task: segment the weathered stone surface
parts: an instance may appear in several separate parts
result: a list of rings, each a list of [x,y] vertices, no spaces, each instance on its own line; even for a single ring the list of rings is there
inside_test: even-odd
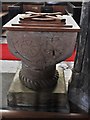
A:
[[[40,90],[53,89],[56,85],[58,76],[56,71],[55,68],[57,63],[62,61],[69,57],[72,53],[74,49],[76,41],[77,33],[78,32],[72,32],[72,35],[71,32],[39,32],[21,31],[9,31],[7,35],[7,38],[9,46],[10,49],[13,54],[18,57],[21,58],[22,62],[22,69],[21,69],[19,77],[23,84],[29,88],[31,88],[34,90]]]
[[[16,107],[17,110],[17,108],[20,109],[37,110],[40,111],[52,111],[63,112],[68,113],[69,112],[69,108],[68,103],[66,91],[65,84],[63,69],[59,67],[58,66],[59,76],[58,82],[56,88],[52,91],[47,91],[43,92],[41,91],[37,92],[39,91],[34,91],[30,89],[29,89],[22,84],[19,79],[19,69],[17,72],[12,83],[8,92],[7,98],[8,102],[8,105],[12,107],[12,109]]]
[[[89,73],[90,69],[90,61],[89,50],[89,46],[87,45],[90,45],[89,43],[90,39],[90,2],[87,2],[83,3],[81,18],[81,31],[79,35],[77,43],[78,43],[77,46],[77,51],[74,67],[72,77],[72,81],[69,87],[69,98],[72,103],[77,106],[81,109],[87,112],[89,112],[90,106],[90,96],[89,98],[90,90],[90,74],[89,76],[90,72]]]
[[[74,49],[76,41],[77,33],[77,32],[44,32],[37,32],[19,31],[9,31],[7,35],[7,39],[8,41],[9,47],[12,53],[16,55],[16,56],[21,58],[23,63],[27,65],[28,67],[32,67],[32,69],[41,69],[41,70],[46,68],[47,67],[54,65],[59,62],[66,59],[66,58],[70,57]]]

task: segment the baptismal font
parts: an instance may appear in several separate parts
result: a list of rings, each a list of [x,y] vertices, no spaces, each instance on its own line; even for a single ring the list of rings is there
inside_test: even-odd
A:
[[[68,15],[64,15],[63,16],[61,12],[49,13],[40,13],[30,12],[30,11],[23,14],[19,14],[7,23],[4,27],[8,32],[7,34],[7,38],[10,51],[15,55],[15,56],[20,58],[22,62],[22,66],[19,71],[18,76],[18,80],[21,86],[18,87],[20,87],[23,85],[25,88],[26,92],[20,91],[17,93],[18,92],[14,92],[18,90],[13,91],[15,86],[14,85],[13,89],[9,89],[13,92],[8,92],[10,93],[8,96],[9,105],[28,106],[35,106],[34,104],[37,98],[37,102],[40,99],[41,106],[47,106],[47,102],[51,104],[51,108],[53,108],[55,100],[56,102],[58,98],[59,98],[59,102],[62,102],[61,97],[56,96],[61,94],[58,86],[58,92],[54,92],[60,82],[57,82],[60,80],[58,80],[60,76],[59,72],[56,69],[56,64],[60,62],[65,60],[72,55],[75,46],[77,34],[78,33],[80,29],[79,27],[72,17]],[[29,92],[28,92],[30,89],[30,95]],[[22,97],[22,99],[20,98],[18,97]],[[45,101],[43,102],[42,103],[41,101]],[[21,96],[18,95],[21,94]],[[54,97],[51,96],[55,95],[54,96]],[[31,95],[32,97],[29,96]],[[58,109],[58,104],[57,107]]]

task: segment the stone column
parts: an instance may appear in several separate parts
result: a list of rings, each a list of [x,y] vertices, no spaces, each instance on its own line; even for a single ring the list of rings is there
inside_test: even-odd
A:
[[[88,1],[83,2],[82,9],[80,25],[81,29],[77,42],[77,52],[76,56],[73,70],[71,84],[70,82],[69,88],[69,92],[68,90],[69,96],[69,98],[70,102],[74,104],[74,105],[87,112],[89,112],[90,106],[90,78],[90,61],[89,63],[90,58],[89,54],[87,53],[89,53],[90,37],[90,0]]]

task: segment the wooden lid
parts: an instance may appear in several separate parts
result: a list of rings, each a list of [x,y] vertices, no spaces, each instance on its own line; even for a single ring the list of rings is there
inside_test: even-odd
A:
[[[48,21],[44,20],[46,21],[36,20],[30,21],[28,20],[27,22],[23,21],[25,22],[20,22],[20,16],[23,14],[19,14],[16,16],[11,20],[3,26],[3,29],[10,31],[27,31],[42,32],[79,32],[80,30],[80,28],[72,17],[68,15],[64,15],[62,16],[64,20],[65,18],[66,20],[66,24],[65,24],[59,20],[46,20]]]

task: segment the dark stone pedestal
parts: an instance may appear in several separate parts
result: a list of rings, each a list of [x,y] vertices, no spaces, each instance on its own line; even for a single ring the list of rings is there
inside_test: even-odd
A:
[[[39,91],[34,91],[24,86],[19,79],[19,71],[20,71],[19,69],[15,76],[13,81],[8,92],[7,98],[8,104],[11,109],[19,109],[35,111],[47,111],[51,112],[52,111],[56,112],[69,113],[69,107],[67,97],[65,85],[65,83],[63,69],[59,67],[58,68],[59,77],[58,82],[56,87],[53,91],[49,91],[49,90],[45,92]]]

